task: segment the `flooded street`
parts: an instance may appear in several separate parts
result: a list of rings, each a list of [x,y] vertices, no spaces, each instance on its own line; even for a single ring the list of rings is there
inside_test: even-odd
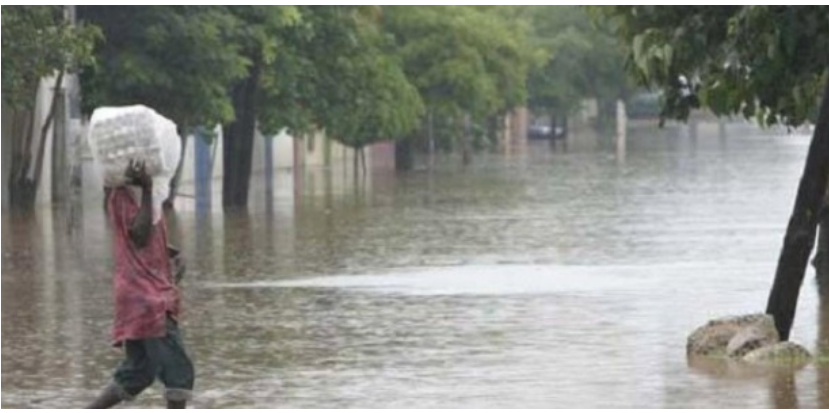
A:
[[[764,134],[734,129],[726,139],[703,134],[694,140],[685,133],[653,132],[631,136],[624,163],[605,150],[551,151],[544,143],[533,143],[525,155],[484,155],[465,171],[453,160],[432,172],[376,173],[362,185],[335,186],[337,172],[309,171],[295,197],[274,196],[263,202],[263,180],[254,180],[251,213],[225,216],[184,208],[169,220],[171,233],[188,258],[189,271],[184,282],[184,336],[197,370],[195,408],[744,408],[789,407],[829,408],[829,363],[817,363],[798,371],[749,371],[728,365],[688,366],[684,342],[692,329],[714,317],[763,311],[809,142],[807,137]],[[109,242],[101,208],[88,204],[71,226],[66,212],[44,210],[31,220],[2,217],[2,407],[68,408],[84,406],[107,382],[121,354],[107,346],[111,319]],[[814,353],[829,346],[829,302],[821,311],[811,267],[802,294],[792,338]],[[158,384],[131,407],[162,407]]]

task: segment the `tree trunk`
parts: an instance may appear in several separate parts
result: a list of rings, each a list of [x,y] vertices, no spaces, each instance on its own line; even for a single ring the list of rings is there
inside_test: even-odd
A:
[[[781,340],[788,340],[795,315],[799,293],[814,244],[821,209],[826,192],[829,175],[829,82],[826,84],[818,119],[797,194],[794,209],[788,226],[778,264],[774,282],[769,298],[766,312],[774,317]]]
[[[429,155],[429,170],[434,169],[435,164],[436,150],[436,146],[434,126],[434,114],[431,110],[428,112],[427,121],[428,147]]]
[[[34,115],[33,110],[28,109],[26,110],[17,110],[12,116],[12,154],[10,172],[7,183],[9,198],[9,205],[12,210],[25,210],[25,202],[20,182],[24,180],[28,171],[31,158],[30,150],[27,154],[26,150],[31,147],[28,143],[32,138],[33,119]]]
[[[32,155],[32,148],[35,140],[34,131],[34,111],[22,111],[21,115],[27,118],[21,131],[22,133],[13,137],[19,144],[22,140],[24,150],[15,154],[16,162],[14,160],[9,185],[10,208],[17,211],[32,211],[35,205],[37,193],[42,173],[45,154],[46,140],[55,117],[58,100],[62,95],[61,93],[53,93],[48,113],[40,131],[36,155]],[[55,87],[60,88],[66,71],[61,70],[56,78]],[[19,150],[21,145],[16,145]],[[36,91],[33,96],[37,96]]]
[[[247,78],[236,86],[233,91],[233,101],[236,119],[224,128],[224,144],[223,207],[227,210],[247,207],[252,166],[254,138],[256,129],[257,109],[256,101],[261,71],[261,59],[256,58]]]
[[[434,113],[431,111],[429,111],[428,116],[428,129],[429,151],[430,156],[434,156],[436,152],[436,146],[434,124]]]
[[[356,179],[359,174],[359,160],[360,156],[359,155],[360,149],[356,146],[353,150],[353,171],[355,179]]]
[[[817,254],[814,261],[814,265],[816,270],[818,286],[821,296],[829,298],[829,189],[827,189],[821,214],[819,225],[819,231],[817,249]]]
[[[364,178],[367,174],[367,167],[366,158],[365,147],[360,147],[359,150],[359,155],[360,153],[362,171]]]
[[[472,153],[470,131],[470,116],[467,114],[464,118],[464,123],[461,125],[462,153],[463,166],[469,166],[472,161]]]
[[[550,116],[551,138],[553,140],[557,138],[558,118],[557,113],[553,111],[548,115]]]
[[[551,130],[549,138],[551,147],[554,152],[557,148],[557,141],[559,138],[557,134],[558,124],[558,119],[556,113],[551,112],[549,116],[550,116],[550,126]]]
[[[69,199],[69,195],[71,187],[71,172],[69,166],[69,135],[65,100],[66,96],[64,92],[56,88],[57,101],[52,140],[51,191],[53,204],[66,204]]]
[[[406,136],[395,143],[395,166],[397,171],[409,171],[413,169],[414,163],[414,158],[411,137]]]

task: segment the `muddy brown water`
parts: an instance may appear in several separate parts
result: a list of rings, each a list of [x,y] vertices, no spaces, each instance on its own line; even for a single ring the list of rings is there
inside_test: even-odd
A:
[[[468,170],[445,163],[434,172],[418,171],[399,175],[378,171],[362,184],[337,184],[337,172],[309,171],[303,185],[261,203],[261,179],[254,180],[254,201],[249,214],[201,213],[185,206],[170,219],[171,231],[191,263],[185,283],[184,336],[198,370],[196,407],[435,408],[603,408],[682,407],[739,408],[792,407],[829,408],[829,367],[821,362],[799,370],[750,371],[722,363],[689,366],[684,354],[685,337],[696,326],[713,317],[763,310],[808,143],[805,137],[756,133],[746,128],[723,138],[656,131],[632,136],[623,164],[605,150],[552,151],[537,143],[524,155],[482,157]],[[121,354],[106,345],[111,313],[108,239],[99,207],[89,202],[81,212],[43,210],[27,220],[2,213],[2,407],[83,407],[107,381]],[[821,310],[811,270],[802,294],[793,339],[814,352],[829,345],[829,304]],[[157,385],[132,406],[162,407]]]

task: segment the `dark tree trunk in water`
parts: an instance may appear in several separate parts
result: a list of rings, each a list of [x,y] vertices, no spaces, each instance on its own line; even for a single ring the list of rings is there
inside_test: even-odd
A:
[[[766,312],[774,317],[781,340],[788,340],[795,315],[799,293],[814,245],[819,217],[827,187],[827,179],[829,175],[829,82],[827,82],[824,93],[817,123],[807,157],[805,168],[800,182],[792,215],[789,222],[778,264],[774,282],[769,298]]]
[[[550,128],[551,130],[549,138],[551,147],[555,151],[557,148],[557,143],[558,137],[557,133],[558,125],[558,120],[556,114],[552,111],[549,116],[550,116]]]
[[[360,149],[356,147],[352,150],[354,151],[353,164],[353,170],[355,178],[359,175],[359,167],[360,153]]]
[[[821,215],[819,225],[819,229],[817,250],[817,254],[814,261],[814,265],[816,269],[818,286],[821,296],[825,299],[829,300],[829,190],[827,190]]]
[[[13,149],[13,159],[8,186],[9,190],[9,205],[13,210],[27,212],[34,209],[44,163],[46,142],[50,129],[53,125],[59,99],[64,95],[55,89],[47,116],[36,137],[34,127],[34,113],[30,110],[25,110],[17,113],[14,117],[18,117],[16,124],[12,129]],[[65,72],[61,69],[55,81],[55,88],[61,88]],[[32,156],[32,149],[36,141],[37,147],[36,155]],[[35,87],[32,96],[36,96],[37,87]]]
[[[366,160],[365,147],[361,147],[359,150],[361,161],[361,165],[362,171],[364,178],[367,174],[367,165]]]
[[[254,62],[248,77],[233,88],[233,102],[236,115],[234,122],[224,127],[223,134],[224,141],[223,152],[224,167],[223,186],[223,207],[227,210],[247,207],[253,155],[254,138],[256,129],[257,109],[256,101],[261,71],[261,61],[257,58]]]
[[[34,181],[24,177],[25,178],[18,178],[9,184],[10,208],[17,212],[28,212],[33,210],[35,205],[37,192],[38,188]]]
[[[562,129],[562,139],[567,139],[569,134],[569,115],[565,114],[563,118]]]
[[[395,166],[397,171],[409,171],[413,169],[414,163],[414,158],[412,141],[411,137],[405,137],[395,142]]]
[[[472,162],[472,153],[471,130],[471,122],[469,114],[465,115],[463,124],[461,125],[462,129],[461,135],[462,143],[462,150],[463,166],[469,166]]]
[[[434,114],[430,111],[427,118],[428,126],[427,125],[428,131],[428,137],[429,153],[430,157],[434,157],[436,150],[436,146],[434,128]]]
[[[462,156],[463,166],[467,166],[471,165],[472,161],[472,152],[471,150],[468,136],[464,136],[463,141],[462,152]]]
[[[8,181],[9,204],[12,209],[18,211],[32,210],[36,191],[33,191],[27,177],[31,162],[31,145],[33,130],[33,112],[29,110],[21,110],[15,112],[12,118],[12,126],[11,131],[12,137],[12,155]]]

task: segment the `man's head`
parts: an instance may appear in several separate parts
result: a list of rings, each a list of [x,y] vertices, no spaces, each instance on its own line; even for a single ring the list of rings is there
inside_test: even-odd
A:
[[[152,177],[146,172],[146,162],[140,161],[130,160],[125,173],[127,179],[126,183],[129,185],[138,186],[144,188],[152,188]]]

